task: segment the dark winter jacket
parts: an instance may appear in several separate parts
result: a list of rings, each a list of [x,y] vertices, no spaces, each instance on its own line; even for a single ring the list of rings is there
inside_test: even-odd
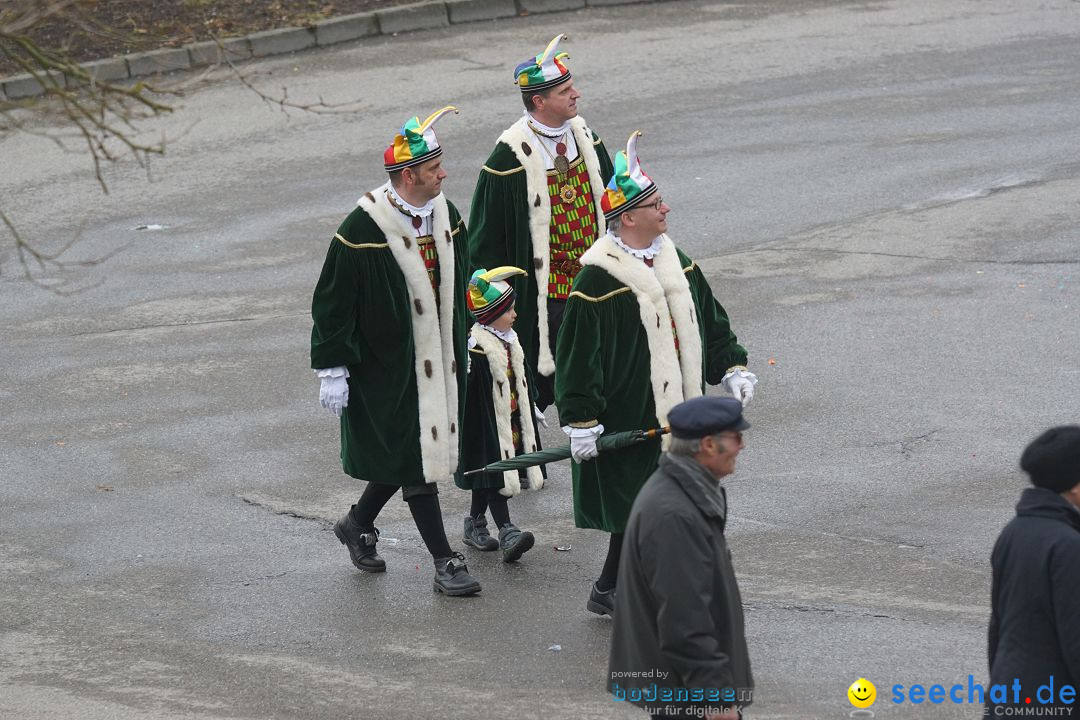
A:
[[[664,455],[634,502],[627,525],[617,583],[608,685],[613,698],[656,709],[695,706],[742,706],[750,704],[753,682],[744,631],[743,607],[724,533],[727,511],[725,491],[706,469],[691,458]],[[683,702],[674,701],[685,691]]]
[[[1025,699],[1030,697],[1033,705],[1049,699],[1049,687],[1038,697],[1040,686],[1049,686],[1052,677],[1055,706],[1045,701],[1043,707],[1076,707],[1080,697],[1080,532],[1080,512],[1055,492],[1040,488],[1024,489],[1016,508],[1016,516],[1003,529],[992,552],[992,611],[989,629],[990,684],[1009,686],[1007,702],[996,703],[987,697],[988,706],[1013,705],[1012,681],[1019,678],[1022,688],[1017,705],[1026,706]],[[1077,692],[1071,703],[1061,703],[1060,688],[1068,684]]]

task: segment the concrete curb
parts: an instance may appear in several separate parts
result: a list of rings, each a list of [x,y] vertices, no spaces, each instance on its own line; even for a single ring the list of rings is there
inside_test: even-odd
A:
[[[586,5],[585,0],[519,0],[521,6],[524,11],[530,14],[535,14],[583,9]]]
[[[252,33],[248,37],[253,57],[259,58],[288,53],[307,49],[315,46],[316,40],[313,28],[283,28]]]
[[[367,37],[379,35],[380,31],[377,19],[373,13],[362,13],[328,19],[315,25],[316,44],[320,47]]]
[[[449,27],[448,12],[444,1],[435,3],[421,3],[392,7],[375,11],[376,16],[380,30],[383,35],[395,35],[411,31]]]
[[[495,20],[518,16],[606,6],[639,3],[644,0],[434,0],[327,19],[309,27],[285,28],[254,33],[248,36],[223,39],[220,46],[211,40],[173,49],[169,48],[93,61],[82,65],[95,79],[104,82],[121,82],[187,69],[213,66],[228,60],[236,61],[279,55],[382,35],[387,36],[466,23]],[[0,79],[0,100],[18,100],[45,94],[46,90],[33,76],[26,74]],[[61,88],[69,84],[63,75],[53,74]]]
[[[455,24],[511,17],[518,15],[518,10],[513,0],[449,0],[446,4],[450,23]]]
[[[125,56],[128,67],[129,77],[141,77],[181,70],[185,70],[191,68],[191,60],[189,51],[185,48],[164,49]]]

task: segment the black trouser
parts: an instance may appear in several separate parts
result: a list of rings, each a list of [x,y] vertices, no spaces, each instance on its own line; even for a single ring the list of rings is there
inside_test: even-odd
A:
[[[400,489],[404,500],[408,502],[415,524],[429,552],[436,559],[449,557],[452,553],[445,531],[438,496],[438,489],[436,483],[429,483],[425,485],[400,487],[392,485],[369,482],[358,502],[350,510],[353,520],[362,532],[370,532],[374,527],[375,520],[387,502]]]
[[[624,533],[614,533],[610,535],[608,552],[605,561],[601,574],[596,583],[598,591],[605,592],[615,587],[616,583],[622,545]]]
[[[489,507],[496,527],[500,529],[506,525],[511,524],[507,502],[508,498],[500,493],[500,488],[480,488],[472,490],[472,497],[470,511],[471,517],[476,518],[486,513]]]
[[[552,356],[555,357],[557,337],[562,321],[567,301],[556,299],[547,299],[547,321],[549,346]],[[547,376],[541,375],[537,368],[536,373],[536,403],[542,412],[550,405],[554,403],[554,374]],[[537,331],[537,346],[539,342],[539,331]]]

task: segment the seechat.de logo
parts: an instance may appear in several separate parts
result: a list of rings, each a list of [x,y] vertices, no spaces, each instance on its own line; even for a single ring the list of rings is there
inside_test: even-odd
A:
[[[850,713],[850,717],[873,717],[873,712],[865,709],[873,705],[876,699],[876,688],[872,683],[864,678],[858,678],[848,689],[848,698],[851,703],[857,710]]]

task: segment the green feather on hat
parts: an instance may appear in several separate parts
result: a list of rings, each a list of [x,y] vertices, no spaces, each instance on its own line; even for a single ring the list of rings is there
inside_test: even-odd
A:
[[[634,131],[627,141],[626,151],[617,152],[614,161],[614,173],[601,198],[601,208],[608,222],[622,213],[631,209],[656,191],[656,184],[641,170],[637,149],[637,138],[643,134],[639,131]]]
[[[560,41],[567,38],[565,34],[558,34],[548,45],[542,53],[519,64],[514,71],[515,80],[523,93],[530,93],[550,88],[571,79],[571,73],[562,61],[570,56],[566,53],[557,51]]]

